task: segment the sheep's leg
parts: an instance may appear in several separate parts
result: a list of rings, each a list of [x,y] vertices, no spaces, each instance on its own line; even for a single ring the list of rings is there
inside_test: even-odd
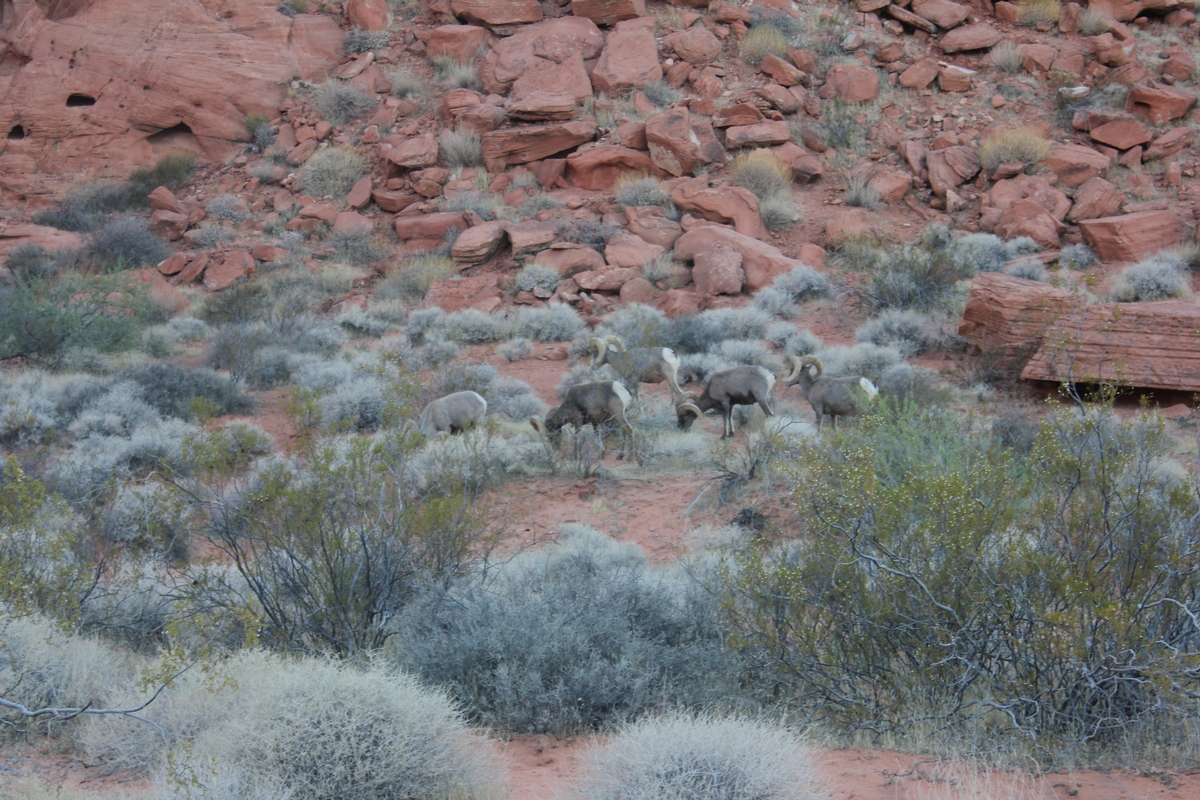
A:
[[[733,435],[732,409],[733,405],[729,403],[725,403],[722,408],[723,414],[723,432],[722,439],[729,437]]]
[[[616,419],[621,428],[622,434],[622,448],[618,456],[618,460],[623,460],[627,452],[632,449],[632,442],[633,432],[631,426],[623,417]]]

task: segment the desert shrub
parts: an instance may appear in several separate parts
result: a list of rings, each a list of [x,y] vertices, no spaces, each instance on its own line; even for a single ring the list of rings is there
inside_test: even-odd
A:
[[[1163,252],[1124,269],[1113,283],[1112,298],[1118,302],[1144,302],[1164,300],[1188,296],[1189,292],[1186,268],[1182,260],[1172,253]]]
[[[237,238],[237,233],[232,229],[223,225],[215,224],[201,227],[195,232],[193,241],[196,247],[209,249],[232,241]]]
[[[561,303],[554,303],[542,308],[521,308],[513,319],[510,334],[540,341],[570,341],[586,326],[572,306]]]
[[[672,203],[670,190],[662,180],[652,175],[642,173],[633,172],[622,174],[614,184],[614,194],[617,202],[625,206],[653,206],[670,207]]]
[[[617,232],[618,228],[593,219],[569,219],[561,222],[556,230],[557,239],[584,245],[603,253],[607,239]]]
[[[518,208],[518,215],[527,219],[536,217],[539,212],[546,210],[550,210],[564,207],[565,203],[547,194],[537,194],[523,201]]]
[[[491,220],[510,217],[513,210],[504,202],[502,197],[491,193],[485,190],[472,190],[470,191],[459,191],[448,195],[444,195],[441,202],[442,209],[446,211],[472,211],[478,214],[485,220]],[[454,241],[449,236],[447,241]]]
[[[824,299],[832,296],[832,285],[827,277],[806,265],[800,265],[785,273],[776,277],[770,287],[781,292],[794,303],[801,303],[814,299]]]
[[[473,61],[460,61],[451,57],[439,57],[434,60],[434,72],[437,79],[446,89],[479,89],[480,85],[477,67]]]
[[[90,639],[66,634],[50,620],[37,616],[14,618],[6,614],[0,625],[0,686],[5,686],[4,699],[24,706],[28,709],[102,707],[115,695],[117,688],[126,677],[121,658],[108,647]],[[78,734],[80,720],[59,720],[50,715],[29,719],[10,709],[0,709],[0,721],[14,729],[14,733],[24,731],[39,735],[59,736],[65,734],[73,740]]]
[[[410,340],[411,346],[419,346],[425,343],[425,337],[438,330],[443,326],[446,314],[440,307],[433,306],[413,311],[409,316],[405,331]]]
[[[244,201],[239,197],[229,194],[216,196],[206,204],[206,215],[211,219],[221,221],[228,221],[235,224],[239,224],[249,218],[250,214]]]
[[[151,231],[147,221],[139,218],[127,217],[113,220],[92,234],[88,244],[88,252],[98,265],[105,271],[136,269],[157,264],[171,254],[171,250],[164,241]]]
[[[945,229],[930,225],[922,243],[889,248],[873,246],[854,250],[852,262],[869,274],[865,286],[858,289],[860,297],[874,311],[893,309],[933,310],[947,305],[958,282],[976,274],[975,265],[958,257]]]
[[[664,108],[675,105],[685,98],[685,94],[660,80],[646,85],[640,89],[647,99],[657,107]]]
[[[902,357],[907,358],[924,353],[934,345],[936,339],[931,321],[924,315],[912,311],[902,310],[892,310],[884,312],[858,328],[855,335],[856,341],[894,348]]]
[[[452,169],[481,166],[483,162],[480,136],[470,129],[460,129],[458,130],[444,130],[439,134],[438,142],[441,159],[446,166]]]
[[[850,375],[866,377],[873,382],[879,380],[886,370],[904,360],[899,351],[890,346],[881,346],[866,341],[852,346],[828,346],[815,353],[822,361],[827,375],[834,376]]]
[[[689,353],[681,357],[681,362],[678,372],[678,380],[681,385],[688,384],[702,384],[708,381],[715,373],[731,368],[736,365],[713,353]]]
[[[526,265],[517,275],[515,286],[517,290],[530,292],[539,288],[548,292],[553,292],[562,280],[561,275],[554,269],[535,264]]]
[[[394,96],[401,98],[415,97],[424,94],[426,88],[423,80],[406,68],[399,68],[386,73]]]
[[[791,322],[781,320],[771,323],[767,328],[764,337],[770,343],[778,348],[782,349],[788,339],[800,331],[795,324]]]
[[[442,318],[439,327],[447,337],[462,344],[481,344],[502,341],[511,338],[512,330],[508,321],[500,317],[486,314],[475,309],[469,308],[447,314]]]
[[[22,280],[44,280],[55,277],[59,270],[59,263],[55,256],[41,246],[34,244],[22,244],[13,249],[9,254],[5,262],[5,266],[13,275]]]
[[[847,178],[844,193],[844,199],[847,205],[871,209],[875,209],[880,206],[882,199],[878,191],[871,186],[868,178],[860,175],[853,175]]]
[[[314,93],[312,102],[314,106],[326,120],[335,125],[343,125],[361,117],[376,108],[376,100],[371,96],[352,84],[332,79],[320,85]]]
[[[334,231],[326,240],[326,245],[333,248],[338,259],[346,263],[357,266],[365,266],[380,261],[388,255],[388,248],[368,231],[360,230],[351,232]]]
[[[34,222],[76,232],[93,231],[109,215],[147,208],[149,193],[159,186],[178,188],[183,184],[194,164],[194,154],[187,151],[174,151],[164,156],[150,169],[140,168],[133,171],[126,183],[93,186],[64,200],[57,209],[34,214]]]
[[[618,732],[609,742],[588,752],[584,774],[576,792],[586,800],[649,800],[669,797],[675,800],[815,800],[823,795],[815,770],[795,736],[784,727],[762,720],[733,716],[675,714],[645,719]]]
[[[372,315],[358,307],[350,307],[342,310],[335,319],[336,324],[345,331],[353,338],[376,338],[385,334],[391,326],[389,322]]]
[[[714,353],[722,359],[735,365],[746,364],[756,364],[765,365],[770,357],[770,351],[759,340],[741,340],[732,339],[721,342],[715,349]]]
[[[572,525],[561,544],[517,558],[441,592],[432,592],[407,612],[404,637],[396,649],[400,664],[443,686],[480,722],[512,731],[564,734],[594,730],[658,707],[705,704],[731,693],[736,665],[727,658],[715,599],[680,568],[653,569],[637,546],[617,543],[590,529]]]
[[[112,503],[104,510],[101,522],[101,533],[108,542],[123,544],[132,555],[138,549],[147,548],[178,557],[187,554],[189,511],[177,495],[173,495],[155,482],[141,485],[129,485],[119,489]]]
[[[1058,23],[1062,13],[1062,5],[1060,0],[1028,0],[1018,5],[1018,24],[1029,27],[1035,27],[1039,25]]]
[[[981,272],[1000,270],[1005,263],[1021,256],[1037,252],[1040,248],[1029,237],[1020,237],[1006,242],[993,234],[983,233],[973,233],[954,239],[949,246],[953,257],[972,275]]]
[[[387,403],[384,383],[374,375],[360,373],[319,396],[321,422],[325,429],[333,432],[348,431],[363,432],[377,430],[383,422]]]
[[[789,356],[803,356],[817,352],[824,347],[823,341],[809,330],[801,330],[786,339],[783,345],[783,352]]]
[[[250,135],[251,143],[249,148],[251,152],[263,153],[275,143],[275,133],[271,128],[269,120],[261,115],[253,114],[246,117],[244,121],[246,130]]]
[[[768,24],[755,24],[746,34],[740,43],[739,54],[742,59],[752,64],[757,64],[768,54],[786,59],[791,45],[787,37],[776,28]]]
[[[111,353],[135,347],[141,329],[149,322],[156,321],[157,312],[141,285],[121,275],[92,277],[69,274],[54,278],[19,279],[0,285],[0,360],[22,357],[32,365],[58,369],[68,355],[84,349],[99,353]]]
[[[142,168],[136,169],[130,174],[129,185],[134,202],[144,206],[149,193],[160,186],[165,186],[172,189],[182,187],[195,164],[195,154],[185,150],[176,150],[168,153],[158,160],[153,168],[147,169]]]
[[[418,301],[423,299],[431,284],[436,280],[446,280],[459,274],[451,260],[444,256],[422,254],[407,257],[377,285],[372,297],[381,300],[399,300]]]
[[[980,145],[979,153],[984,169],[994,170],[1002,163],[1018,162],[1027,165],[1035,164],[1049,155],[1052,145],[1039,129],[1032,127],[1021,127],[993,132],[984,138]]]
[[[1062,267],[1072,270],[1081,270],[1086,269],[1098,263],[1098,259],[1093,251],[1086,244],[1077,244],[1064,246],[1060,252],[1059,263]]]
[[[988,56],[989,60],[994,67],[1004,72],[1012,74],[1020,73],[1023,68],[1023,57],[1017,45],[1010,41],[1002,41],[991,49]]]
[[[824,103],[821,112],[821,139],[827,145],[847,153],[855,153],[863,150],[867,143],[867,129],[859,120],[860,112],[857,106],[836,98],[834,100]]]
[[[668,251],[655,256],[642,267],[642,278],[653,284],[670,281],[677,275],[677,269],[673,251]]]
[[[1041,260],[1036,258],[1026,258],[1012,262],[1004,267],[1002,271],[1005,275],[1041,282],[1048,282],[1050,278],[1049,272]]]
[[[422,797],[442,798],[482,796],[491,777],[485,755],[445,696],[421,686],[411,676],[322,659],[289,660],[256,651],[233,658],[224,667],[229,681],[209,680],[199,672],[188,673],[167,691],[166,702],[152,705],[149,716],[165,733],[174,761],[190,750],[195,753],[195,777],[203,784],[210,776],[205,766],[234,771],[246,787],[276,787],[284,797],[366,798]],[[160,768],[167,760],[162,741],[152,727],[142,724],[150,733],[134,729],[132,721],[106,721],[89,739],[94,756],[111,765],[142,770]],[[242,796],[263,797],[256,790]]]
[[[900,363],[887,368],[880,377],[877,387],[885,401],[893,404],[910,403],[925,407],[949,404],[951,396],[949,391],[937,385],[936,376],[932,371],[905,363]]]
[[[258,352],[267,347],[278,343],[278,337],[269,327],[262,323],[237,323],[222,326],[211,339],[206,352],[206,365],[212,369],[228,371],[233,381],[240,380],[255,362]]]
[[[794,318],[802,313],[800,308],[796,305],[788,294],[768,285],[754,294],[754,307],[779,318]]]
[[[194,416],[195,401],[202,399],[214,415],[249,414],[254,408],[255,402],[242,392],[233,381],[212,371],[199,369],[189,370],[174,364],[161,362],[128,369],[118,374],[117,380],[130,382],[140,387],[140,397],[160,414],[185,419]]]
[[[662,346],[667,344],[668,328],[670,324],[663,311],[643,304],[630,304],[620,307],[606,316],[596,330],[595,336],[615,335],[619,337],[627,348]],[[586,352],[588,343],[582,340],[580,352]]]
[[[533,349],[531,341],[525,338],[516,338],[502,344],[496,348],[496,354],[510,362],[520,361],[532,355]]]
[[[319,197],[329,196],[340,198],[350,191],[356,182],[366,174],[366,163],[362,156],[354,152],[337,148],[326,148],[314,154],[305,163],[298,172],[296,178],[301,191]]]
[[[1087,36],[1094,36],[1101,35],[1109,31],[1113,23],[1112,18],[1105,10],[1089,6],[1081,13],[1079,21],[1079,28],[1081,33]]]
[[[769,149],[757,149],[739,154],[734,160],[730,169],[730,177],[733,183],[748,189],[761,199],[782,192],[789,192],[792,180],[790,168]]]
[[[798,461],[796,505],[804,532],[773,551],[747,548],[735,577],[736,619],[750,623],[742,632],[773,677],[790,686],[786,694],[849,730],[869,720],[873,731],[924,737],[932,725],[950,737],[1045,763],[1182,746],[1198,710],[1178,681],[1195,657],[1190,618],[1196,572],[1170,566],[1196,511],[1196,497],[1161,466],[1170,448],[1162,421],[1149,413],[1122,422],[1101,405],[1054,412],[1042,425],[1027,455],[972,432],[972,422],[946,409],[888,403],[843,435],[838,448],[814,449]],[[871,558],[842,558],[845,552],[871,554]],[[1189,637],[1183,644],[1166,631]]]
[[[711,310],[692,315],[678,317],[671,321],[664,336],[666,345],[672,347],[681,354],[709,352],[725,339],[760,339],[764,337],[768,326],[774,321],[771,315],[757,308]]]
[[[389,45],[390,34],[387,30],[379,31],[368,31],[357,26],[346,32],[344,39],[345,50],[349,54],[354,54],[383,49]]]
[[[760,218],[767,229],[773,231],[779,230],[799,220],[801,215],[796,208],[790,194],[774,194],[759,201],[759,208]]]

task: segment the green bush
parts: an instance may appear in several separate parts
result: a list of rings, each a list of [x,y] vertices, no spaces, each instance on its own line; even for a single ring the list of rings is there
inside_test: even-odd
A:
[[[313,97],[313,104],[326,120],[335,125],[343,125],[361,117],[377,107],[376,100],[352,84],[333,79],[322,84],[316,90]]]
[[[869,243],[848,243],[838,255],[838,261],[868,274],[867,282],[857,292],[871,310],[906,309],[930,311],[945,307],[949,303],[958,282],[976,275],[976,265],[960,257],[944,228],[929,226],[921,243],[887,247]]]
[[[364,158],[356,152],[335,148],[327,148],[316,153],[307,160],[297,174],[297,182],[301,191],[317,197],[331,196],[339,199],[351,190],[356,182],[366,174],[367,168]]]
[[[171,254],[171,250],[165,242],[152,232],[147,221],[139,218],[128,217],[115,219],[93,233],[88,242],[88,251],[93,260],[105,271],[114,271],[126,269],[136,269],[157,264]]]
[[[879,315],[860,327],[856,332],[856,341],[869,343],[884,347],[894,347],[903,357],[907,358],[924,353],[933,346],[936,338],[931,321],[923,315],[912,311],[900,310],[889,310]]]
[[[187,419],[195,415],[195,402],[201,398],[215,415],[246,414],[254,409],[254,401],[246,395],[228,378],[207,370],[189,370],[172,363],[155,363],[125,370],[118,375],[118,380],[133,382],[141,388],[141,397],[161,415]]]
[[[160,186],[176,189],[183,185],[194,164],[194,155],[188,151],[176,151],[162,157],[152,169],[137,168],[130,175],[128,182],[124,183],[91,187],[64,200],[56,210],[34,213],[34,222],[66,230],[80,232],[93,231],[110,215],[148,208],[148,195]]]

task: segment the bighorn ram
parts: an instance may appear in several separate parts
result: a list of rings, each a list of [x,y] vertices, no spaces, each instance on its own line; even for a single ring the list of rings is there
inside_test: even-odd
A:
[[[590,346],[593,354],[592,369],[598,369],[606,363],[610,364],[622,379],[631,381],[633,394],[638,394],[638,384],[667,382],[674,399],[682,395],[677,377],[681,361],[669,347],[640,347],[627,350],[619,337],[610,335],[591,339]]]
[[[757,403],[768,417],[774,414],[769,403],[770,394],[776,381],[776,376],[770,371],[760,366],[740,366],[714,374],[701,394],[685,393],[676,407],[679,428],[686,430],[707,410],[722,409],[724,425],[722,439],[733,434],[732,410],[734,405],[751,405]]]
[[[784,379],[785,386],[798,385],[803,395],[813,408],[819,429],[825,415],[829,415],[836,431],[838,416],[856,416],[878,396],[878,390],[868,378],[855,376],[841,377],[823,377],[823,366],[820,360],[814,356],[806,356],[802,359],[792,356],[788,359],[793,371]]]
[[[473,391],[459,391],[432,401],[423,409],[418,421],[418,430],[427,437],[442,432],[453,434],[462,432],[474,427],[486,414],[488,403],[482,396]]]
[[[617,381],[598,381],[578,384],[570,388],[561,405],[550,412],[545,419],[535,416],[530,419],[530,424],[540,433],[558,433],[565,425],[578,429],[589,423],[597,426],[613,421],[622,428],[622,448],[618,458],[623,458],[632,439],[632,429],[625,417],[625,412],[632,397],[624,385]]]

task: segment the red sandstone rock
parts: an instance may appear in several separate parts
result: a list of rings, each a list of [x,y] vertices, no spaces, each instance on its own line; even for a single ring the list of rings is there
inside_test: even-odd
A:
[[[691,64],[703,64],[710,63],[718,57],[722,50],[722,44],[720,40],[704,27],[695,27],[686,30],[670,34],[664,39],[675,51],[682,60]]]
[[[345,199],[348,206],[354,209],[360,209],[366,206],[370,202],[372,195],[372,184],[370,176],[365,176],[354,184],[350,192],[347,194]]]
[[[1194,139],[1192,131],[1184,126],[1170,130],[1154,140],[1142,155],[1142,160],[1147,162],[1173,155],[1188,147],[1192,146]]]
[[[502,275],[497,273],[487,273],[466,277],[435,281],[430,285],[423,302],[424,307],[439,307],[448,312],[472,308],[488,313],[500,305],[502,293],[498,285]]]
[[[915,0],[912,4],[912,11],[920,17],[934,23],[942,29],[952,29],[964,23],[970,14],[970,7],[946,0]]]
[[[924,89],[938,77],[939,67],[936,62],[930,59],[920,59],[910,66],[899,75],[898,82],[903,87],[913,89]]]
[[[395,19],[387,0],[346,0],[345,7],[345,13],[352,26],[358,27],[368,31],[386,31]]]
[[[1102,64],[1112,67],[1118,67],[1132,63],[1135,59],[1136,47],[1136,42],[1131,39],[1123,41],[1115,39],[1111,33],[1105,33],[1099,36],[1092,37],[1092,44],[1097,60]]]
[[[237,250],[231,253],[220,265],[209,265],[204,272],[204,286],[210,291],[219,291],[232,285],[255,271],[255,262],[249,254],[241,250]]]
[[[530,126],[497,130],[485,134],[481,137],[484,163],[491,172],[500,171],[512,165],[527,163],[551,156],[591,140],[596,132],[596,125],[590,118],[562,123]]]
[[[334,229],[342,233],[352,234],[355,233],[370,233],[373,229],[373,222],[369,219],[352,210],[348,210],[338,214],[334,223]]]
[[[651,160],[658,168],[676,176],[689,174],[706,162],[692,130],[690,113],[686,107],[676,106],[648,118],[644,126]]]
[[[1137,213],[1081,221],[1079,225],[1084,239],[1102,261],[1136,261],[1175,245],[1182,241],[1182,230],[1177,216],[1171,211],[1145,211]]]
[[[471,25],[444,25],[433,29],[426,45],[427,52],[430,58],[450,58],[460,62],[467,62],[473,60],[486,43],[488,34],[484,28]]]
[[[726,241],[715,241],[709,247],[695,254],[692,276],[697,291],[703,294],[740,294],[745,280],[745,274],[742,267],[743,258],[740,250]]]
[[[624,209],[630,232],[638,236],[647,242],[666,248],[670,248],[683,232],[679,223],[667,218],[663,209],[657,206],[628,206]]]
[[[749,126],[730,127],[726,129],[726,138],[729,148],[746,147],[763,147],[782,144],[791,140],[791,132],[787,122],[782,122],[769,121]]]
[[[758,199],[749,190],[735,186],[725,186],[710,189],[706,176],[679,183],[672,191],[672,199],[680,209],[693,212],[698,216],[716,222],[733,224],[738,233],[758,239],[766,239],[767,233],[760,218]]]
[[[512,85],[512,94],[515,99],[521,99],[535,92],[542,91],[550,87],[557,91],[568,93],[578,101],[592,97],[592,85],[581,53],[575,51],[559,62],[535,56],[527,60],[524,72]]]
[[[184,253],[174,253],[158,264],[157,268],[160,273],[165,276],[170,276],[175,275],[184,269],[188,261],[188,255]]]
[[[632,268],[607,268],[597,271],[579,272],[572,276],[581,288],[588,291],[613,292],[619,291],[623,284],[631,280],[641,277],[641,270]]]
[[[508,238],[511,244],[513,258],[519,258],[536,254],[548,247],[555,241],[558,222],[551,220],[543,221],[529,220],[522,222],[509,224],[507,230]]]
[[[607,191],[611,190],[617,178],[626,173],[651,173],[659,172],[646,152],[613,145],[599,145],[586,148],[569,155],[566,160],[566,173],[568,182],[576,187],[593,191]]]
[[[576,16],[588,18],[598,25],[610,26],[620,21],[645,16],[646,12],[644,0],[575,0],[571,4],[571,13]]]
[[[504,122],[506,115],[503,109],[497,106],[487,105],[479,105],[464,109],[457,115],[457,126],[474,132],[481,135],[496,130]]]
[[[772,54],[764,56],[760,65],[760,70],[771,77],[779,84],[783,86],[795,86],[804,82],[805,73],[794,66]]]
[[[954,146],[926,154],[926,168],[928,172],[930,185],[936,195],[944,197],[946,192],[954,189],[977,174],[981,168],[981,162],[977,153],[973,148],[962,146]]]
[[[1107,217],[1117,214],[1126,196],[1117,187],[1100,177],[1094,177],[1076,189],[1075,202],[1066,218],[1071,222],[1076,223],[1085,220]]]
[[[1000,42],[1003,37],[1000,32],[987,23],[977,23],[956,28],[943,36],[939,42],[941,49],[948,54],[957,52],[978,50],[991,47]]]
[[[626,305],[634,303],[647,304],[653,299],[654,287],[644,277],[637,277],[624,283],[621,287],[619,294],[621,302]]]
[[[1145,126],[1131,119],[1118,119],[1100,126],[1091,130],[1089,134],[1092,140],[1115,148],[1119,150],[1126,150],[1145,143],[1151,140],[1152,134]]]
[[[1060,144],[1053,147],[1050,155],[1045,162],[1046,166],[1057,175],[1063,185],[1071,187],[1078,186],[1092,178],[1105,173],[1110,163],[1110,159],[1090,148],[1071,144]]]
[[[608,266],[641,269],[652,260],[666,251],[662,246],[647,242],[636,235],[628,234],[619,234],[609,239],[606,244],[605,251],[605,259]]]
[[[603,256],[593,249],[580,246],[561,249],[545,249],[538,253],[533,263],[556,270],[559,274],[565,277],[571,277],[581,272],[603,270],[606,266]]]
[[[1049,71],[1058,56],[1058,51],[1052,46],[1040,44],[1024,44],[1018,46],[1018,50],[1021,55],[1023,68],[1031,72],[1035,70]]]
[[[609,37],[591,76],[594,91],[615,95],[631,89],[640,88],[663,78],[663,73],[658,58],[657,44],[654,38],[655,19],[651,16],[616,23]]]
[[[404,216],[397,216],[394,221],[394,227],[398,238],[402,240],[423,239],[441,239],[450,229],[455,228],[461,231],[467,229],[468,225],[463,212],[443,212],[431,214]]]
[[[555,91],[536,91],[510,103],[507,109],[508,116],[514,119],[537,121],[570,120],[574,115],[576,98],[570,93]]]
[[[537,0],[450,0],[450,5],[455,15],[468,21],[480,23],[491,26],[506,26],[537,22],[543,19],[542,9]]]
[[[431,134],[425,134],[408,138],[391,137],[400,140],[396,143],[388,142],[380,145],[380,153],[381,157],[401,168],[413,170],[436,166],[439,151],[436,138]]]
[[[754,90],[776,109],[784,114],[792,114],[798,111],[801,105],[795,94],[779,85],[774,83],[758,87]]]
[[[157,234],[170,241],[174,241],[183,237],[189,226],[189,220],[188,215],[165,210],[156,210],[151,213],[151,229]]]
[[[513,35],[496,42],[480,62],[479,73],[484,90],[503,95],[523,76],[534,58],[556,64],[567,62],[576,53],[583,60],[596,59],[604,45],[604,38],[594,22],[584,17],[565,16],[523,28]],[[532,87],[538,89],[552,88],[567,91],[575,91],[566,85],[543,85]],[[591,92],[589,79],[587,93]]]
[[[1195,94],[1176,87],[1159,84],[1148,86],[1139,86],[1132,89],[1128,96],[1126,107],[1131,113],[1155,125],[1160,125],[1166,122],[1183,117],[1196,102]]]
[[[958,333],[964,340],[988,354],[1000,357],[1002,367],[1020,367],[1038,348],[1047,329],[1069,311],[1071,299],[1069,291],[1048,284],[1009,276],[996,272],[979,274],[973,281]]]
[[[1195,392],[1200,390],[1200,345],[1195,332],[1200,329],[1200,304],[1187,300],[1143,303],[1095,304],[1075,313],[1063,314],[1046,333],[1041,347],[1022,372],[1022,378],[1028,380],[1095,382],[1110,381],[1126,386]]]
[[[698,313],[700,309],[700,296],[692,291],[673,289],[665,292],[656,305],[657,309],[661,311],[670,319]]]
[[[869,187],[875,190],[883,201],[889,203],[899,203],[911,189],[913,180],[911,175],[895,170],[884,170],[872,177],[869,182]]]
[[[1041,206],[1056,220],[1060,222],[1065,218],[1072,205],[1071,200],[1061,191],[1053,187],[1047,179],[1040,175],[1031,176],[1019,173],[1014,178],[998,180],[988,193],[989,204],[1003,212],[1022,200],[1032,200]]]
[[[456,263],[469,265],[482,263],[488,260],[505,242],[508,222],[500,220],[474,226],[463,231],[456,239],[451,249],[451,256]]]
[[[819,161],[802,148],[792,142],[787,142],[771,149],[785,163],[790,167],[794,181],[801,184],[813,183],[823,177],[823,168]]]
[[[878,94],[879,82],[878,73],[872,68],[856,64],[836,64],[827,71],[825,83],[818,94],[823,99],[840,99],[845,102],[854,103],[868,102],[875,99]]]
[[[871,234],[874,227],[874,221],[869,212],[860,208],[852,208],[833,215],[826,220],[825,227],[825,235],[828,240],[835,245],[862,236]]]
[[[401,211],[408,206],[421,200],[420,196],[415,194],[380,190],[374,190],[371,197],[382,210],[393,213]]]
[[[799,266],[801,262],[786,257],[775,247],[721,226],[704,225],[688,231],[676,241],[674,249],[676,257],[686,261],[693,261],[697,255],[710,249],[718,242],[723,242],[735,248],[742,256],[742,267],[745,277],[744,290],[751,293],[767,286],[777,277]]]
[[[1045,208],[1031,200],[1020,200],[1002,213],[1000,219],[995,226],[994,233],[1004,239],[1009,240],[1025,236],[1029,237],[1047,249],[1057,249],[1060,245],[1059,235],[1066,229]]]

